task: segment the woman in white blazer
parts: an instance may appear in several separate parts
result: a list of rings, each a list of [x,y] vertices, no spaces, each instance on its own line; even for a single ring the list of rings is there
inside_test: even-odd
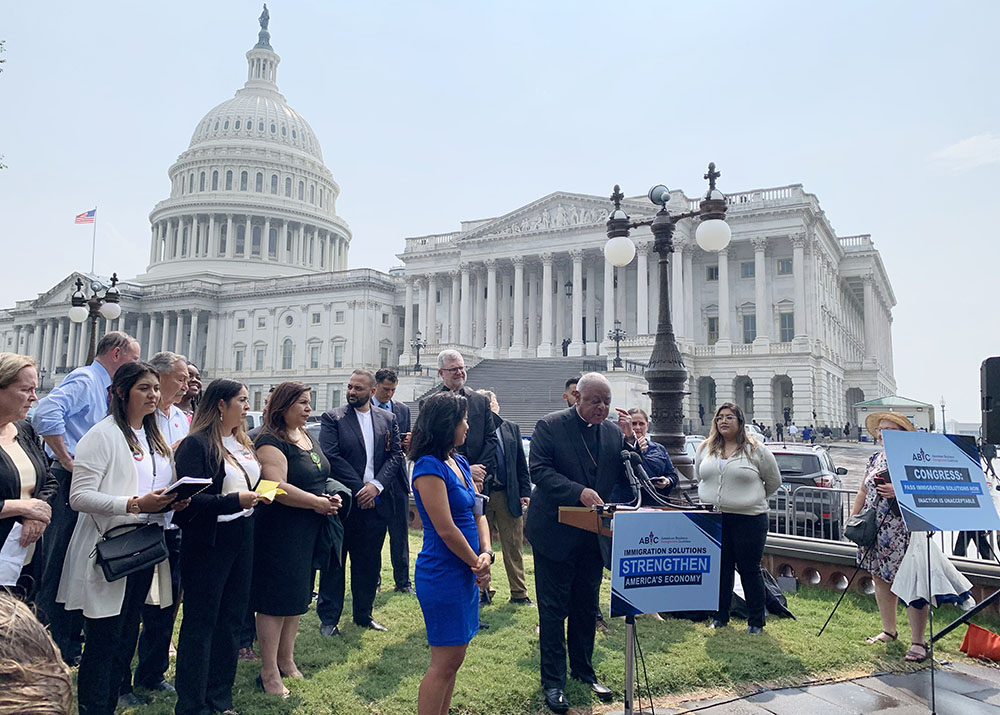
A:
[[[157,428],[154,413],[159,396],[158,372],[144,362],[125,364],[114,373],[108,416],[92,428],[78,443],[69,500],[72,508],[80,513],[67,552],[56,599],[69,610],[83,610],[86,642],[78,674],[78,698],[80,715],[113,715],[117,704],[121,674],[129,669],[130,663],[122,662],[132,654],[137,637],[141,609],[153,579],[153,567],[109,583],[95,560],[95,546],[104,532],[118,525],[143,523],[145,514],[156,513],[171,503],[174,497],[150,488],[158,473],[171,472],[170,450]],[[173,508],[183,508],[187,502],[178,502]]]

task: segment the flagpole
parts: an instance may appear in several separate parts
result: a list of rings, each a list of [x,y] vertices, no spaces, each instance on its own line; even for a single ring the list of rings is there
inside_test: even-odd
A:
[[[95,268],[96,240],[97,212],[97,207],[95,204],[94,215],[93,229],[92,244],[92,259],[91,272],[93,275]]]

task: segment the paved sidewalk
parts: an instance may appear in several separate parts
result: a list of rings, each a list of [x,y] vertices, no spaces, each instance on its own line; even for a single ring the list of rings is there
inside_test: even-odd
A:
[[[921,715],[930,712],[930,669],[906,674],[890,674],[867,677],[851,681],[800,687],[761,693],[731,702],[725,699],[683,702],[672,709],[656,707],[656,714],[697,712],[715,715],[835,715],[882,713],[889,715]],[[1000,711],[1000,669],[962,663],[937,666],[935,672],[936,712],[940,715],[997,715]]]

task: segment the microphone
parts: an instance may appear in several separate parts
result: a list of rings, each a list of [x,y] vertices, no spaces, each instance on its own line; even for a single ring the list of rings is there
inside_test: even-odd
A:
[[[641,484],[635,473],[631,460],[631,456],[633,453],[628,450],[621,450],[621,456],[626,474],[629,482],[633,497],[633,502],[637,502],[641,499],[640,486]]]

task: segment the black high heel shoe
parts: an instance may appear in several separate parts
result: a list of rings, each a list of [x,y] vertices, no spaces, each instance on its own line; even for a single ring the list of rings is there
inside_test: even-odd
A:
[[[280,694],[269,693],[266,689],[263,682],[262,675],[258,675],[256,678],[256,684],[258,688],[266,694],[278,696]],[[283,693],[279,696],[283,699],[288,699],[291,693],[287,690]]]

